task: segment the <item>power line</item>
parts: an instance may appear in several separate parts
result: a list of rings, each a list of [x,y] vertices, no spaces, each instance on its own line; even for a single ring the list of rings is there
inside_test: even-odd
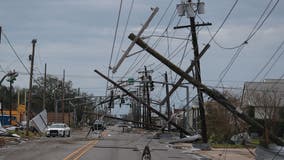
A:
[[[144,54],[141,59],[139,59],[141,56],[141,54],[139,54],[132,63],[123,76],[124,78],[131,70],[135,70],[134,69],[138,64],[142,62],[142,61],[146,55]],[[158,27],[164,18],[169,9],[173,2],[173,0],[171,0],[167,7],[162,16],[153,30],[150,36],[154,34],[156,31]],[[137,63],[138,58],[139,60]],[[149,42],[149,41],[150,40],[146,41]],[[157,39],[156,43],[158,41]],[[140,65],[143,66],[143,65],[144,64]]]
[[[182,45],[186,42],[185,40],[183,41],[173,50],[171,55],[168,57],[166,57],[170,60],[177,56],[180,51],[186,47]],[[164,64],[160,63],[155,67],[154,66],[154,70],[160,70],[162,65]]]
[[[283,54],[284,54],[284,49],[275,60],[272,64],[270,68],[268,70],[264,75],[262,79],[263,79],[267,76],[274,66],[278,61]]]
[[[226,75],[229,71],[236,60],[237,58],[240,54],[244,47],[244,45],[243,45],[239,48],[238,48],[234,55],[232,57],[230,61],[225,68],[219,75],[219,81],[217,85],[218,87],[220,83],[222,83],[223,80]]]
[[[207,27],[206,27],[208,31],[210,37],[212,38],[214,39],[212,39],[215,44],[222,49],[231,50],[233,50],[241,47],[241,46],[246,44],[246,42],[244,42],[238,45],[229,47],[225,47],[223,46],[218,42],[217,41],[212,35],[212,34],[209,28]]]
[[[225,23],[228,19],[230,15],[234,9],[237,4],[239,0],[236,0],[231,8],[223,21],[217,30],[211,38],[208,43],[209,44],[215,37],[221,29]]]
[[[110,74],[111,64],[113,56],[114,49],[117,35],[118,28],[120,19],[121,12],[123,1],[124,0],[121,0],[120,3],[119,10],[117,18],[115,31],[114,38],[111,51],[110,60],[109,59],[108,73],[107,71],[108,75],[107,75],[109,78]],[[108,86],[108,82],[107,80],[106,89],[109,87]],[[107,94],[107,90],[106,90],[106,94]]]
[[[277,5],[279,1],[280,0],[277,0],[275,4],[274,4],[272,8],[263,20],[257,28],[256,25],[260,22],[260,18],[261,20],[264,14],[267,10],[270,5],[270,3],[267,5],[263,13],[259,19],[258,20],[256,24],[253,28],[256,28],[256,30],[252,30],[250,34],[249,33],[248,37],[243,44],[247,44],[247,43],[257,32],[263,25],[264,23],[268,18]],[[220,74],[220,76],[219,74],[220,79],[219,83],[216,85],[219,85],[222,81],[228,72],[231,68],[233,64],[237,58],[240,54],[244,47],[244,45],[241,45],[235,53],[226,67]]]
[[[159,38],[153,43],[152,48],[156,48],[161,41],[163,37],[162,36],[166,33],[168,32],[168,29],[174,20],[174,19],[177,14],[175,9],[172,15],[166,28],[162,34],[160,35],[163,35]],[[146,54],[144,54],[142,58],[140,60],[136,65],[138,65],[141,61],[142,63],[138,68],[139,68],[143,67],[148,59],[149,59],[150,55]],[[169,5],[166,11],[169,9],[170,5]],[[162,17],[164,16],[166,12],[164,12],[164,15]],[[152,35],[154,33],[153,31]],[[149,42],[149,41],[150,40],[146,41]],[[156,28],[155,29],[156,31]],[[143,59],[143,62],[142,61]]]
[[[187,56],[185,56],[189,41],[189,40],[187,40],[186,43],[185,48],[184,46],[184,51],[181,59],[179,63],[178,64],[179,68],[181,68],[183,61],[183,59]],[[175,80],[173,81],[176,81],[178,77],[177,73],[176,75],[175,73]],[[197,34],[199,34],[199,33],[202,29],[201,27],[199,30],[198,28]],[[192,35],[190,34],[191,32],[188,34],[188,38],[187,39],[189,39],[190,36]]]
[[[247,41],[249,41],[259,30],[263,25],[264,23],[268,18],[274,10],[279,2],[279,0],[277,0],[275,4],[274,4],[272,8],[263,20],[258,27],[256,27],[260,21],[263,17],[267,10],[271,4],[273,0],[271,0],[268,4],[266,8],[265,9],[257,22],[253,28],[251,32],[246,40]]]
[[[28,69],[25,65],[21,59],[13,46],[8,38],[8,37],[2,30],[2,33],[5,39],[8,43],[8,44],[13,52],[15,54],[17,58],[20,62],[26,71],[26,74],[30,75],[30,73]],[[40,86],[42,85],[33,77],[33,80]]]
[[[264,70],[272,60],[274,57],[282,47],[284,43],[284,41],[282,41],[282,42],[277,48],[273,54],[266,63],[260,70],[253,79],[252,81],[255,81],[256,79]]]
[[[212,34],[209,28],[207,27],[208,32],[211,37],[210,41],[214,40],[212,41],[219,47],[223,49],[228,49],[230,50],[239,48],[243,45],[247,44],[250,39],[258,32],[268,18],[276,7],[279,1],[279,0],[274,4],[272,8],[269,12],[265,17],[264,20],[263,18],[265,14],[269,8],[273,1],[274,0],[270,0],[270,1],[266,6],[264,10],[253,27],[251,31],[248,35],[246,39],[240,44],[235,46],[229,47],[225,47],[220,44],[220,42],[219,44],[215,38],[215,36],[212,36]],[[262,19],[262,22],[259,21],[261,21]]]
[[[132,0],[130,8],[128,14],[125,27],[123,33],[122,37],[118,51],[118,53],[116,57],[115,63],[117,63],[118,57],[119,57],[119,53],[121,50],[124,40],[125,36],[128,26],[131,15],[133,8],[134,4],[134,0]]]
[[[16,51],[12,45],[6,34],[2,31],[2,33],[5,39],[12,50],[14,54],[15,54],[17,58],[20,62],[28,74],[29,74],[29,70],[28,69],[21,59]]]

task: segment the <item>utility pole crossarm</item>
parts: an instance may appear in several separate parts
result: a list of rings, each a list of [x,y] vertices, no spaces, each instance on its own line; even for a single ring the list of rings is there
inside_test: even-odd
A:
[[[196,27],[201,26],[205,26],[212,25],[212,23],[202,23],[200,24],[195,24]],[[174,29],[179,29],[191,27],[191,25],[187,25],[183,26],[175,26]]]
[[[259,123],[246,115],[244,113],[237,111],[236,107],[232,104],[231,104],[229,100],[224,97],[219,91],[212,89],[209,88],[192,77],[183,71],[178,67],[167,59],[161,55],[155,50],[145,43],[142,39],[138,38],[136,42],[140,47],[144,49],[150,54],[153,56],[172,70],[192,84],[203,92],[205,93],[219,103],[233,114],[237,116],[244,121],[249,124],[258,128],[259,129],[264,130],[264,126]],[[279,145],[284,146],[284,142],[275,135],[273,133],[269,133],[269,135],[272,141]],[[133,33],[129,35],[129,39],[134,40],[136,37]]]
[[[122,63],[126,58],[133,47],[134,47],[135,43],[135,39],[129,46],[122,56],[120,60],[118,61],[117,65],[115,65],[112,69],[112,73],[115,73]],[[138,32],[137,36],[140,37],[144,31],[148,26],[158,11],[160,9],[157,7],[155,8],[154,8],[152,13],[148,19],[142,27],[140,31]]]

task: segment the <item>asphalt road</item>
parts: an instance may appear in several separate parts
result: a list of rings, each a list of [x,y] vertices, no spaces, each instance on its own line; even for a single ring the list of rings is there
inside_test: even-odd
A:
[[[145,145],[149,144],[152,160],[164,160],[168,159],[172,160],[176,159],[183,160],[191,160],[202,159],[202,157],[197,155],[185,152],[179,149],[173,149],[160,139],[150,139],[151,135],[152,134],[141,131],[131,132],[128,133],[122,132],[122,128],[116,127],[110,127],[102,133],[102,137],[98,138],[99,134],[93,133],[89,135],[87,139],[85,137],[88,130],[86,129],[82,131],[81,130],[73,131],[70,138],[64,137],[66,138],[61,137],[51,138],[44,137],[16,145],[10,145],[0,148],[0,160],[5,160],[9,159],[18,160],[29,160],[33,159],[40,160],[79,160],[77,159],[86,160],[141,160],[143,150]]]

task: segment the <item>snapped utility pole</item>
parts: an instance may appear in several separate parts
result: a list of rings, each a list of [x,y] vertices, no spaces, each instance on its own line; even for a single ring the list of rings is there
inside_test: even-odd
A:
[[[112,69],[112,73],[115,73],[122,63],[126,58],[133,47],[134,47],[135,43],[135,39],[134,42],[133,40],[127,49],[124,53],[121,58],[118,62],[117,65],[115,65]],[[149,25],[152,20],[158,11],[160,9],[157,7],[155,8],[154,8],[152,13],[148,19],[142,27],[140,31],[138,32],[137,36],[140,37],[144,31]]]
[[[29,87],[29,97],[28,95],[29,99],[27,109],[27,121],[26,132],[26,136],[29,136],[29,131],[30,125],[29,125],[30,123],[29,122],[31,117],[29,116],[31,116],[31,112],[32,98],[32,87],[33,75],[34,59],[35,49],[35,45],[37,42],[36,38],[35,40],[34,38],[32,41],[32,55],[29,56],[29,58],[31,62],[30,76]]]

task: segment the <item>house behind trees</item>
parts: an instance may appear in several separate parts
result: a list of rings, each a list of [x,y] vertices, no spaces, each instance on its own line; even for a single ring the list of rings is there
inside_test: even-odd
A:
[[[262,82],[247,82],[244,84],[244,88],[242,97],[241,102],[242,100],[241,106],[242,110],[246,112],[250,117],[254,118],[259,121],[267,123],[266,125],[272,128],[278,128],[277,134],[282,136],[284,129],[284,125],[282,125],[284,121],[284,79],[267,79]]]

